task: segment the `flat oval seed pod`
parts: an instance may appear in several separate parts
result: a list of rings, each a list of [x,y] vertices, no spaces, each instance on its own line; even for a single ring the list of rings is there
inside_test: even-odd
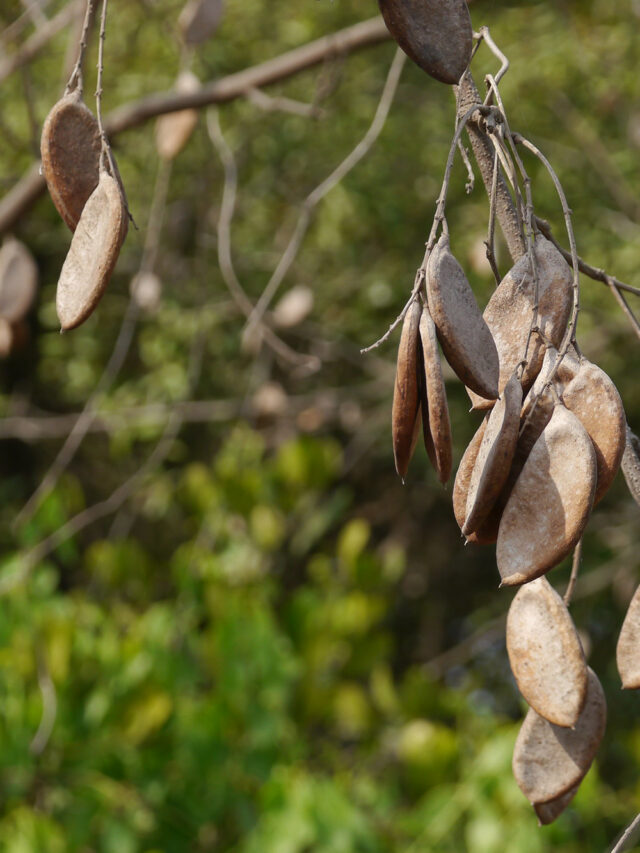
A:
[[[427,268],[427,288],[429,307],[445,357],[455,372],[464,383],[479,394],[492,399],[498,396],[499,363],[497,350],[490,331],[484,320],[463,270],[451,252],[447,236],[443,234],[429,257]]]
[[[538,818],[540,826],[548,825],[555,821],[566,809],[575,796],[579,788],[579,784],[573,787],[563,795],[548,802],[534,805],[534,809]]]
[[[513,599],[507,616],[506,642],[510,664],[520,692],[530,706],[547,721],[562,727],[571,727],[575,725],[585,702],[587,690],[587,667],[579,637],[570,615],[562,599],[543,576],[523,586]]]
[[[584,359],[580,362],[580,368],[574,379],[567,385],[562,393],[562,400],[565,406],[577,416],[587,431],[595,449],[597,465],[597,482],[594,504],[598,502],[608,490],[619,469],[626,443],[626,420],[622,401],[614,384],[607,374],[596,365]]]
[[[596,754],[606,726],[606,700],[598,678],[588,667],[588,684],[586,701],[574,728],[563,728],[548,722],[532,709],[528,711],[516,741],[513,759],[513,772],[517,783],[528,800],[534,804],[547,803],[567,793],[584,778]]]
[[[127,213],[118,183],[104,171],[96,188],[88,200],[73,238],[59,278],[56,297],[56,307],[62,330],[66,331],[79,325],[92,313],[104,291],[114,268],[128,227]]]
[[[534,280],[527,254],[511,269],[494,292],[484,312],[483,316],[492,334],[498,351],[500,364],[499,387],[500,393],[523,356],[531,323],[535,291]],[[538,236],[534,248],[538,276],[539,314],[538,324],[546,340],[558,347],[562,339],[571,313],[573,275],[567,263],[555,247],[545,238]],[[541,369],[546,346],[540,337],[534,334],[529,349],[529,363],[523,374],[522,383],[526,392]],[[474,408],[487,408],[489,402],[469,393]]]
[[[220,23],[224,9],[223,0],[189,0],[180,13],[178,21],[185,43],[191,45],[202,43],[214,34]]]
[[[26,315],[33,302],[37,288],[38,269],[34,259],[27,247],[19,241],[13,238],[6,238],[0,250],[0,316],[4,318],[11,323],[16,323]]]
[[[617,667],[621,678],[623,689],[640,689],[640,588],[638,586],[630,603],[625,617],[617,644],[616,655]]]
[[[394,454],[396,469],[401,478],[405,478],[415,445],[417,415],[419,410],[418,377],[419,324],[421,315],[421,306],[418,300],[414,300],[404,318],[398,352],[392,411],[392,430]]]
[[[436,329],[427,305],[423,305],[419,326],[419,332],[422,350],[422,364],[424,371],[424,385],[426,393],[423,397],[422,418],[425,435],[425,444],[428,453],[431,444],[434,456],[432,460],[439,479],[442,484],[446,483],[451,475],[452,461],[452,439],[447,399],[436,338]],[[430,435],[431,443],[427,440]]]
[[[484,522],[497,499],[507,479],[511,466],[518,438],[522,400],[522,387],[518,378],[514,373],[488,418],[486,429],[471,476],[466,503],[466,518],[462,531],[466,537],[476,530]]]
[[[461,530],[465,522],[467,498],[470,480],[478,453],[484,436],[487,424],[487,417],[479,427],[462,457],[455,479],[453,491],[453,507],[456,520]],[[499,516],[495,518],[491,512],[485,523],[467,537],[467,542],[481,545],[494,543],[497,539]]]
[[[472,25],[465,0],[379,0],[380,9],[387,27],[393,37],[408,56],[429,75],[442,82],[452,84],[457,83],[470,62],[472,47]]]
[[[561,405],[557,405],[550,421],[535,444],[513,488],[505,507],[500,524],[497,543],[497,563],[503,585],[516,585],[530,581],[543,574],[567,556],[580,539],[591,511],[596,482],[596,466],[595,453],[588,435],[578,418]]]
[[[187,143],[198,121],[198,111],[194,109],[186,109],[160,116],[156,122],[155,132],[156,146],[159,156],[166,160],[172,160],[177,156]],[[184,94],[197,91],[200,87],[200,81],[192,72],[185,70],[180,73],[176,81],[175,92]]]
[[[41,139],[42,172],[55,206],[69,228],[75,231],[87,200],[98,185],[101,142],[96,118],[86,106],[77,90],[60,99],[50,111],[44,123]]]
[[[621,465],[625,479],[630,492],[636,502],[640,507],[640,441],[637,436],[633,433],[627,423],[626,428],[626,442]]]

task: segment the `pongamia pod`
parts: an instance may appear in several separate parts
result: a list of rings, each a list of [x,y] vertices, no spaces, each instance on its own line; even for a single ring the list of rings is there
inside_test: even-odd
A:
[[[636,502],[640,507],[640,440],[626,424],[626,441],[621,466],[629,491]]]
[[[493,399],[498,396],[499,361],[495,343],[475,299],[473,292],[461,267],[450,250],[448,236],[443,234],[431,253],[427,264],[426,279],[429,307],[445,357],[460,379],[469,387],[479,394]]]
[[[539,824],[541,826],[549,825],[553,822],[564,812],[575,796],[579,788],[579,783],[564,794],[556,798],[545,803],[534,804],[534,809],[538,818]]]
[[[623,689],[640,689],[640,586],[635,592],[629,605],[618,640],[616,651],[617,668],[621,678]]]
[[[419,327],[421,351],[420,367],[423,371],[421,386],[421,397],[422,419],[425,446],[441,483],[446,483],[451,475],[453,450],[448,405],[437,342],[435,325],[430,314],[428,306],[423,304]]]
[[[188,0],[179,16],[178,23],[184,40],[187,45],[199,44],[205,41],[215,33],[220,24],[224,10],[223,0]]]
[[[586,701],[574,728],[559,727],[550,723],[532,709],[528,711],[515,744],[513,759],[513,772],[517,783],[525,796],[533,805],[551,802],[566,794],[584,778],[596,754],[606,728],[606,700],[598,678],[588,666],[588,683]]]
[[[393,37],[407,55],[429,75],[444,83],[456,84],[470,63],[472,48],[472,27],[466,0],[379,0],[380,9],[387,27]]]
[[[128,219],[126,208],[119,185],[108,173],[102,171],[98,185],[87,202],[75,232],[59,278],[56,297],[56,307],[62,330],[66,331],[79,325],[91,314],[103,294],[114,268],[127,231]]]
[[[393,446],[396,469],[402,479],[406,476],[417,438],[416,425],[419,409],[418,366],[419,326],[422,310],[420,302],[416,299],[411,304],[404,318],[398,352],[392,411],[392,430]]]
[[[455,518],[461,530],[465,522],[468,491],[472,474],[480,447],[486,430],[488,417],[486,415],[465,451],[459,465],[454,484],[452,499]],[[466,538],[468,542],[481,545],[494,543],[497,538],[499,520],[491,512],[486,521],[477,531],[472,533]]]
[[[596,461],[593,446],[586,431],[578,419],[562,405],[557,404],[551,419],[536,442],[512,490],[502,514],[497,542],[497,563],[503,585],[516,585],[533,580],[561,562],[579,541],[591,511],[596,482]]]
[[[160,116],[156,121],[155,132],[156,148],[160,157],[168,161],[174,159],[182,150],[187,143],[198,122],[198,111],[194,109],[186,109]],[[178,76],[175,87],[175,92],[184,94],[197,91],[200,87],[200,81],[193,73],[184,69]]]
[[[547,721],[561,727],[575,726],[585,702],[587,689],[587,668],[578,633],[563,600],[543,576],[523,586],[513,599],[507,617],[506,643],[511,668],[521,694],[530,706]]]
[[[0,316],[10,323],[15,323],[24,318],[31,306],[35,297],[37,289],[38,271],[35,260],[25,245],[13,237],[7,237],[0,250]]]

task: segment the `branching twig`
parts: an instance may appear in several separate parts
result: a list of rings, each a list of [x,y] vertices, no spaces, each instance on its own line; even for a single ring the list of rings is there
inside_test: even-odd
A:
[[[94,8],[95,0],[87,0],[84,18],[80,40],[78,47],[78,55],[65,89],[65,95],[76,88],[81,96],[83,92],[83,63],[88,41],[88,36],[94,13]]]

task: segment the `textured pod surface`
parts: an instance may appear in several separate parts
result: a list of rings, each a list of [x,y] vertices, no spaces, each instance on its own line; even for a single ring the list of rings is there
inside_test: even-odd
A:
[[[224,10],[223,0],[189,0],[182,10],[179,17],[178,22],[185,43],[190,45],[202,43],[213,35],[219,26]]]
[[[56,297],[56,307],[62,330],[74,328],[84,321],[92,312],[103,294],[115,265],[126,233],[128,222],[126,209],[118,183],[108,173],[102,173],[98,185],[88,200],[73,238],[59,278]]]
[[[574,728],[561,728],[550,723],[531,709],[527,713],[515,744],[513,760],[513,770],[517,783],[528,800],[534,804],[547,803],[564,795],[577,785],[586,774],[599,747],[606,725],[606,700],[598,678],[588,667],[587,697],[582,711]]]
[[[405,478],[415,445],[417,417],[419,410],[418,367],[419,325],[421,314],[421,305],[417,299],[411,305],[404,318],[398,352],[392,411],[392,430],[393,446],[396,469],[399,475]]]
[[[596,461],[593,446],[586,431],[576,416],[561,405],[557,405],[551,419],[533,448],[510,494],[501,519],[497,543],[497,565],[504,585],[517,585],[534,579],[559,563],[577,543],[587,522],[592,506],[596,482]]]
[[[462,532],[466,536],[475,531],[485,520],[504,486],[510,470],[518,438],[522,400],[522,388],[520,382],[514,373],[488,418],[487,425],[470,480],[466,508],[466,517]]]
[[[427,289],[429,306],[446,359],[461,380],[470,388],[485,397],[496,398],[498,394],[499,361],[497,350],[490,331],[481,313],[463,270],[451,252],[448,239],[444,234],[431,252],[427,267]]]
[[[499,387],[500,393],[517,365],[522,360],[532,319],[535,290],[534,278],[530,267],[529,258],[525,255],[518,261],[501,282],[488,303],[483,316],[492,334],[498,351],[500,364]],[[571,313],[573,276],[570,268],[562,256],[548,240],[538,235],[534,249],[538,278],[539,309],[538,324],[546,340],[557,346],[562,339]],[[528,364],[522,378],[523,389],[528,389],[541,369],[546,346],[535,333],[529,347]],[[474,408],[486,408],[490,403],[470,393]]]
[[[19,321],[26,315],[33,302],[37,288],[38,271],[36,263],[28,249],[19,241],[13,238],[6,238],[0,250],[0,316],[12,323]]]
[[[566,809],[578,791],[579,783],[564,794],[548,802],[544,803],[535,804],[534,809],[538,818],[540,826],[548,825],[556,820]]]
[[[636,502],[640,507],[640,440],[631,430],[627,423],[626,428],[626,441],[621,466],[629,491]]]
[[[160,116],[156,121],[155,134],[156,146],[159,156],[166,160],[171,160],[177,156],[187,143],[198,121],[198,111],[194,109],[186,109]],[[200,87],[200,81],[192,72],[184,70],[180,73],[176,81],[175,92],[184,94],[197,91]]]
[[[452,440],[448,405],[437,343],[436,330],[427,305],[422,306],[419,330],[422,352],[422,366],[424,370],[424,385],[425,393],[422,397],[422,419],[427,453],[432,449],[433,455],[432,461],[441,484],[446,483],[451,475],[452,463]]]
[[[44,123],[41,139],[42,172],[55,206],[69,228],[75,231],[87,200],[98,184],[101,142],[96,118],[86,106],[76,90],[56,103],[49,113]]]
[[[587,668],[581,644],[575,626],[562,599],[544,577],[523,586],[514,597],[508,613],[506,639],[509,661],[520,692],[530,706],[547,721],[563,727],[574,726],[584,705],[587,689]]]
[[[616,651],[617,668],[621,678],[623,689],[640,689],[640,587],[638,587],[629,605],[622,627],[618,641]]]
[[[465,521],[468,490],[471,477],[475,463],[487,425],[487,417],[479,427],[464,453],[455,478],[452,498],[454,515],[461,530]],[[495,518],[492,513],[487,520],[478,530],[467,537],[467,541],[476,544],[491,544],[496,541],[498,531],[499,517]]]
[[[562,392],[562,400],[565,406],[577,416],[585,428],[594,446],[597,464],[597,483],[594,503],[598,502],[608,490],[619,469],[626,443],[626,420],[622,401],[616,387],[608,375],[595,364],[583,359],[580,364],[580,369]]]
[[[453,84],[457,83],[470,62],[472,47],[472,25],[465,0],[379,0],[380,9],[386,25],[394,39],[411,59],[432,77],[444,83]]]

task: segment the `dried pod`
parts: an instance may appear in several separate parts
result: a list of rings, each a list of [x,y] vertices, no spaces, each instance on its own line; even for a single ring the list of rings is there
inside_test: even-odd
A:
[[[626,428],[626,441],[621,466],[629,491],[636,502],[640,507],[640,440],[631,430],[627,423]]]
[[[455,372],[464,383],[479,394],[492,399],[498,396],[499,359],[494,341],[487,325],[483,318],[465,274],[450,250],[448,238],[444,233],[431,253],[427,267],[427,290],[430,310],[445,357]]]
[[[494,292],[484,312],[484,318],[492,334],[498,351],[500,364],[499,387],[500,393],[523,357],[532,320],[535,295],[535,285],[529,257],[525,254],[511,269]],[[573,276],[570,268],[558,250],[545,238],[537,236],[534,251],[538,281],[539,310],[538,315],[538,325],[545,339],[557,346],[562,339],[571,313]],[[523,389],[528,389],[541,369],[545,350],[545,345],[539,335],[534,334],[529,346],[528,363],[522,377]],[[475,389],[470,386],[469,395],[475,409],[487,408],[491,403],[473,393]]]
[[[462,457],[455,479],[453,491],[453,507],[456,520],[461,530],[465,521],[468,490],[475,463],[487,426],[488,415],[480,425]],[[484,524],[480,526],[478,530],[467,537],[467,541],[476,544],[491,544],[496,541],[500,519],[491,513]]]
[[[275,325],[281,328],[292,328],[303,322],[312,311],[314,303],[314,296],[313,292],[310,288],[303,285],[296,285],[284,294],[275,307],[273,311],[273,318]]]
[[[418,300],[413,300],[404,318],[398,352],[392,412],[392,425],[393,445],[396,470],[403,480],[406,475],[417,437],[416,424],[419,407],[418,371],[419,325],[422,310]]]
[[[635,592],[629,606],[625,617],[617,644],[616,655],[617,667],[621,678],[623,689],[640,689],[640,586]]]
[[[579,783],[564,794],[554,799],[544,803],[535,804],[534,809],[538,818],[540,826],[548,825],[553,822],[563,813],[575,796],[579,788]]]
[[[172,160],[177,156],[187,143],[198,121],[198,111],[194,109],[186,109],[166,114],[159,117],[156,122],[155,131],[156,146],[159,156],[165,160]],[[185,70],[178,75],[174,92],[181,94],[186,94],[197,91],[200,87],[200,81],[192,72]]]
[[[214,34],[220,23],[224,9],[223,0],[189,0],[181,11],[178,21],[185,43],[191,45],[202,43]]]
[[[131,281],[130,286],[130,293],[133,300],[140,309],[149,313],[155,312],[159,306],[162,293],[162,283],[156,274],[148,270],[143,270],[135,275]]]
[[[37,288],[38,271],[35,261],[26,246],[15,238],[9,237],[4,242],[0,251],[0,315],[10,323],[14,323],[22,319],[28,312],[33,302]]]
[[[44,123],[41,140],[42,171],[54,204],[68,227],[75,231],[87,200],[98,184],[101,141],[96,119],[84,103],[79,92],[75,90],[58,101],[50,111]]]
[[[585,428],[594,446],[597,464],[597,482],[594,504],[598,502],[609,489],[620,466],[626,443],[626,420],[622,401],[614,384],[607,374],[596,365],[582,358],[578,372],[562,393],[562,400],[565,406],[577,416]]]
[[[457,83],[470,62],[472,47],[472,26],[466,3],[462,0],[379,0],[379,5],[386,25],[393,37],[408,56],[429,75],[442,82],[452,84]]]
[[[534,446],[510,494],[502,515],[497,543],[497,562],[503,585],[517,585],[534,579],[559,563],[578,542],[586,525],[592,506],[596,482],[596,461],[593,446],[586,431],[576,416],[559,404],[555,408],[551,419]]]
[[[513,770],[516,781],[526,797],[533,804],[548,803],[566,794],[584,778],[596,754],[606,726],[606,700],[598,678],[591,669],[587,667],[588,681],[586,701],[574,728],[564,728],[551,724],[532,709],[528,711],[516,741],[513,759]]]
[[[432,462],[442,484],[446,483],[450,477],[452,465],[452,439],[447,399],[436,338],[436,329],[426,303],[422,308],[419,326],[422,358],[421,366],[424,371],[423,393],[421,397],[423,430],[427,452],[433,451]]]
[[[508,613],[506,639],[509,661],[520,692],[530,706],[544,719],[560,727],[571,727],[575,725],[585,702],[587,690],[587,667],[579,637],[570,615],[562,599],[543,576],[523,586],[514,597]]]
[[[114,268],[127,231],[128,221],[126,208],[118,183],[107,172],[102,172],[98,185],[87,202],[75,232],[59,278],[56,297],[56,307],[62,330],[68,330],[79,325],[92,313],[104,291]]]
[[[504,486],[510,470],[518,438],[522,400],[522,387],[516,374],[514,373],[488,418],[486,429],[471,476],[466,505],[466,518],[462,531],[465,537],[478,529],[485,520]]]

